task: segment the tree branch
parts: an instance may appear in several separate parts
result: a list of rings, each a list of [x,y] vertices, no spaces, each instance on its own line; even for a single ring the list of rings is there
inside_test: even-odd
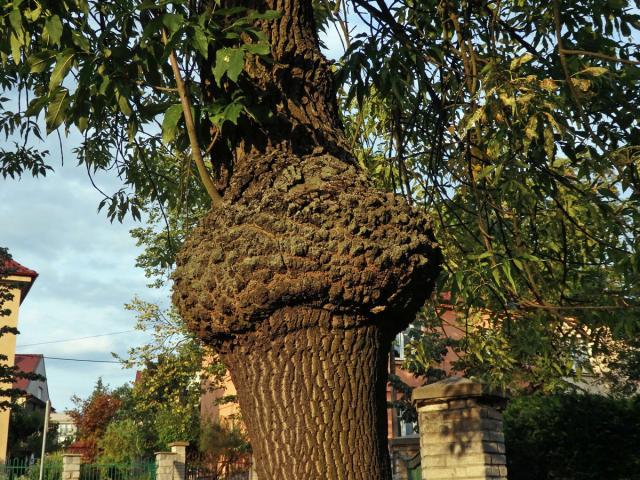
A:
[[[599,52],[595,52],[580,50],[574,50],[561,48],[561,53],[564,55],[571,55],[588,56],[612,62],[628,64],[633,65],[640,65],[640,61],[636,61],[627,59],[623,59],[618,57],[607,55]]]
[[[171,49],[169,55],[170,64],[174,74],[185,120],[186,127],[190,142],[192,152],[192,156],[196,165],[200,178],[212,201],[212,206],[219,206],[222,202],[222,197],[216,188],[207,170],[203,159],[191,110],[191,104],[186,87],[181,74],[174,50]],[[163,29],[162,36],[163,42],[167,47],[168,43],[166,34]]]

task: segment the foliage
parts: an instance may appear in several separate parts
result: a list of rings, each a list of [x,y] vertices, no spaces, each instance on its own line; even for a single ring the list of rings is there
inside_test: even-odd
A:
[[[377,178],[380,187],[397,192],[432,214],[437,238],[444,250],[447,265],[439,289],[450,293],[467,331],[463,369],[493,384],[529,385],[548,391],[563,389],[565,378],[593,370],[588,356],[608,356],[638,334],[640,158],[638,111],[639,48],[636,41],[640,16],[630,0],[552,0],[548,3],[467,1],[329,2],[313,1],[319,31],[338,30],[346,52],[336,69],[346,130],[356,158]],[[220,131],[230,131],[245,116],[262,123],[270,116],[250,94],[243,67],[256,57],[269,61],[269,49],[256,21],[277,16],[275,12],[257,13],[242,7],[224,9],[217,2],[73,1],[33,3],[17,0],[4,3],[0,21],[1,86],[15,95],[0,99],[4,109],[0,126],[7,137],[38,138],[43,120],[48,134],[78,130],[85,136],[75,155],[88,172],[113,169],[123,180],[123,187],[100,202],[111,219],[149,212],[152,224],[133,233],[148,249],[138,262],[152,275],[167,272],[182,238],[210,203],[204,189],[221,165],[208,158],[199,166],[196,154],[215,155]],[[2,153],[2,175],[46,174],[46,154],[16,142],[12,151]],[[179,93],[182,78],[187,92]],[[195,118],[190,132],[188,117]]]
[[[565,388],[564,379],[591,371],[589,356],[604,356],[638,333],[640,263],[638,225],[640,209],[640,129],[638,118],[640,49],[633,39],[640,29],[638,10],[629,1],[553,0],[544,4],[525,2],[370,2],[354,0],[352,10],[338,10],[332,21],[359,25],[344,41],[348,47],[338,75],[344,83],[342,102],[347,130],[359,161],[375,175],[382,187],[396,191],[433,214],[436,237],[443,248],[447,266],[438,288],[451,294],[451,302],[468,334],[461,348],[466,353],[462,367],[469,373],[496,384],[527,385],[550,391]],[[434,315],[442,303],[436,296],[430,311]]]
[[[444,334],[441,328],[442,322],[440,317],[444,314],[441,309],[437,312],[431,312],[427,308],[419,313],[405,334],[405,361],[402,367],[418,377],[424,377],[426,383],[436,382],[447,376],[447,371],[442,368],[445,357],[451,349],[455,350],[459,349],[459,341]]]
[[[156,305],[135,298],[126,308],[137,313],[137,329],[150,333],[153,339],[143,346],[130,349],[127,358],[119,358],[124,368],[137,368],[136,381],[114,389],[107,387],[99,380],[91,396],[87,400],[75,399],[76,409],[70,413],[74,419],[78,419],[78,439],[89,450],[85,456],[91,460],[97,457],[108,462],[125,462],[151,457],[155,451],[167,450],[169,442],[186,441],[193,445],[198,445],[200,432],[200,417],[201,375],[207,375],[214,379],[224,374],[224,367],[213,361],[208,368],[203,368],[203,359],[206,353],[200,343],[189,333],[173,310],[164,311]]]
[[[231,427],[205,420],[202,425],[198,444],[199,450],[208,464],[212,465],[223,464],[231,464],[246,457],[251,450],[246,434],[235,426]]]
[[[147,278],[151,279],[149,286],[157,288],[164,286],[169,282],[176,255],[180,248],[186,235],[196,224],[206,210],[204,205],[195,203],[189,206],[185,206],[179,209],[159,206],[155,204],[151,204],[143,209],[146,219],[146,225],[132,229],[130,233],[137,243],[137,247],[143,247],[143,252],[136,258],[136,266],[143,269]]]
[[[637,394],[640,388],[640,339],[635,338],[612,350],[612,358],[608,359],[607,364],[608,368],[603,373],[604,380],[610,387],[613,394],[617,396],[629,396]]]
[[[38,456],[42,446],[42,434],[44,423],[44,412],[40,410],[33,410],[28,406],[24,404],[14,404],[11,409],[8,438],[7,456],[10,458],[28,457],[32,454]],[[52,451],[56,449],[57,445],[57,432],[58,428],[57,424],[50,423],[47,435],[47,451]]]
[[[158,306],[136,298],[126,308],[137,313],[136,328],[152,334],[152,340],[145,345],[130,349],[126,358],[120,358],[124,367],[137,369],[138,373],[133,386],[118,389],[118,395],[122,402],[122,406],[117,415],[117,422],[135,422],[142,444],[142,451],[147,454],[166,449],[168,444],[174,441],[187,441],[194,446],[198,443],[200,424],[200,398],[202,391],[201,376],[205,375],[212,380],[212,386],[224,373],[224,368],[220,363],[212,361],[203,367],[205,357],[216,358],[206,352],[203,346],[185,327],[173,309],[165,311]],[[120,441],[134,441],[127,437]]]
[[[225,370],[220,363],[213,361],[204,366],[204,357],[215,359],[186,328],[174,310],[163,311],[156,305],[135,299],[126,307],[138,313],[138,322],[136,328],[153,333],[153,340],[146,345],[130,350],[128,358],[122,360],[124,366],[140,368],[140,373],[132,389],[132,398],[134,405],[134,418],[153,419],[151,426],[157,447],[163,447],[173,441],[188,441],[195,445],[198,439],[201,386],[201,375],[211,377],[213,386],[222,376]]]
[[[504,422],[509,478],[515,480],[565,479],[585,480],[616,479],[637,479],[640,459],[636,446],[640,440],[640,398],[614,399],[596,395],[580,394],[566,394],[547,396],[539,395],[514,399],[505,411]]]
[[[263,34],[254,25],[257,20],[275,17],[273,12],[255,12],[242,7],[222,8],[214,1],[198,3],[179,1],[157,3],[148,1],[105,2],[90,0],[75,0],[68,2],[43,1],[36,4],[17,0],[4,3],[0,15],[0,56],[3,66],[0,83],[6,89],[17,89],[17,101],[1,98],[7,120],[1,124],[7,137],[17,134],[26,139],[31,134],[40,139],[41,135],[38,119],[44,117],[47,133],[67,134],[74,127],[85,137],[74,153],[89,174],[98,170],[116,170],[126,186],[112,194],[105,194],[99,208],[106,207],[109,218],[121,219],[129,212],[139,220],[142,201],[156,201],[172,207],[198,202],[204,203],[202,185],[193,179],[198,171],[202,180],[205,176],[190,160],[189,147],[194,155],[207,150],[220,130],[236,123],[241,115],[259,115],[259,107],[234,88],[221,89],[214,100],[205,89],[204,79],[198,77],[202,65],[208,65],[209,85],[235,85],[243,79],[242,69],[247,58],[268,56],[270,49]],[[29,151],[16,143],[15,151],[6,153],[1,164],[3,175],[18,176],[30,168],[33,173],[47,173],[46,152]],[[195,131],[187,133],[188,117],[195,123]],[[184,82],[186,92],[179,92]]]
[[[76,396],[72,398],[75,405],[74,409],[68,412],[77,427],[77,438],[85,449],[83,455],[85,459],[90,462],[97,458],[99,451],[99,442],[105,433],[110,423],[115,417],[123,402],[112,392],[110,388],[102,382],[102,379],[98,379],[93,391],[87,399],[82,399]]]
[[[100,461],[107,463],[135,463],[144,457],[147,452],[145,448],[145,440],[139,424],[132,419],[113,420],[109,423],[103,435],[99,440],[98,445],[100,452]]]

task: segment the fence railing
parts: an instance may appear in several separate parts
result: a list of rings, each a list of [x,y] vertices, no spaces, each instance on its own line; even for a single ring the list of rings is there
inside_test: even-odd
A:
[[[80,467],[80,480],[155,480],[156,474],[156,466],[155,462],[148,462],[146,463],[112,463],[82,464]]]
[[[187,460],[186,473],[186,480],[248,480],[250,475],[251,465],[251,458],[232,461],[219,461],[215,463],[191,463]]]
[[[33,462],[29,457],[24,458],[17,458],[9,459],[4,463],[0,465],[0,480],[39,480],[40,462]],[[62,480],[62,464],[61,460],[55,459],[45,459],[43,475],[44,480]]]

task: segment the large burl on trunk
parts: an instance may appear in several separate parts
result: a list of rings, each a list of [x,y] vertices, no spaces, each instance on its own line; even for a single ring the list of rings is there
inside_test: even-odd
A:
[[[275,112],[275,120],[263,125],[244,123],[226,138],[215,159],[228,159],[221,168],[220,183],[224,188],[224,204],[212,210],[185,242],[175,274],[174,301],[186,322],[204,341],[216,347],[231,372],[256,459],[260,480],[389,480],[391,475],[386,442],[386,364],[393,335],[405,328],[432,290],[441,256],[432,236],[429,220],[397,196],[377,190],[345,147],[329,68],[318,49],[310,0],[252,1],[254,8],[279,10],[281,18],[261,25],[271,41],[274,63],[246,62],[245,74],[257,96]],[[207,86],[207,74],[203,69],[202,80]]]

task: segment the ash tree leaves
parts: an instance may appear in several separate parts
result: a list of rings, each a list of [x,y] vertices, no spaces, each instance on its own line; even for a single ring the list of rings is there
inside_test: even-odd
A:
[[[575,350],[575,339],[560,328],[568,316],[577,320],[572,332],[583,331],[598,352],[611,348],[606,336],[618,340],[637,334],[640,276],[640,115],[640,54],[637,39],[640,14],[629,0],[458,2],[421,1],[374,2],[350,0],[351,12],[364,18],[358,35],[350,39],[345,57],[336,67],[343,94],[340,99],[350,142],[360,163],[371,171],[381,187],[396,191],[433,214],[437,238],[445,250],[447,266],[439,288],[450,292],[469,320],[491,321],[491,331],[480,329],[468,348],[486,348],[492,352],[468,368],[491,374],[491,358],[500,359],[499,377],[505,381],[525,364],[532,380],[553,384],[549,372],[567,372],[566,357],[558,352]],[[111,219],[120,219],[156,201],[161,208],[157,217],[168,224],[178,211],[200,211],[207,201],[192,164],[175,79],[167,58],[174,52],[188,89],[200,147],[208,152],[220,129],[230,128],[247,116],[259,119],[260,99],[245,94],[248,79],[242,68],[255,56],[269,62],[269,44],[255,22],[275,18],[277,12],[255,12],[240,6],[225,10],[216,2],[161,1],[15,0],[0,4],[0,84],[4,91],[19,91],[18,100],[1,100],[0,128],[7,138],[43,138],[42,120],[50,134],[79,130],[84,137],[74,154],[91,175],[98,171],[114,171],[124,181],[122,190],[106,193],[101,203]],[[0,152],[0,173],[18,177],[27,172],[47,173],[48,152],[28,150],[20,141]],[[321,11],[319,29],[338,18],[340,13],[313,2]],[[206,161],[209,170],[216,167],[214,156]]]
[[[47,127],[47,133],[54,131],[56,129],[64,122],[71,103],[71,100],[69,96],[69,91],[65,88],[58,88],[50,94],[45,118]]]
[[[183,112],[181,104],[176,104],[171,106],[166,110],[163,121],[162,126],[162,135],[164,143],[170,144],[176,136],[178,128],[178,121],[182,118]]]
[[[56,54],[55,51],[47,50],[35,53],[28,58],[27,61],[29,68],[29,73],[43,73],[46,69],[47,71],[56,58]]]
[[[577,376],[591,369],[580,349],[588,343],[594,355],[606,356],[640,331],[640,115],[640,49],[636,40],[640,29],[640,5],[627,0],[613,2],[553,0],[545,3],[511,1],[501,2],[371,2],[352,0],[353,15],[361,16],[363,28],[351,40],[339,67],[345,123],[360,162],[377,177],[380,185],[401,194],[430,212],[435,222],[436,237],[444,249],[446,266],[439,288],[453,295],[451,300],[470,333],[462,350],[468,352],[466,371],[501,384],[531,384],[540,389],[560,389],[566,376]]]
[[[216,51],[216,61],[213,73],[217,83],[219,86],[223,76],[226,74],[231,81],[236,82],[244,66],[245,51],[240,48],[224,48]]]
[[[271,49],[255,21],[276,17],[276,12],[255,12],[246,8],[222,9],[216,2],[204,3],[196,10],[191,3],[182,0],[167,2],[128,0],[124,2],[85,0],[71,0],[67,2],[14,0],[0,6],[0,58],[2,65],[0,80],[3,90],[19,92],[9,136],[35,133],[40,121],[45,123],[46,133],[66,135],[77,128],[84,140],[74,151],[91,176],[99,170],[113,170],[123,179],[124,187],[115,193],[105,193],[100,206],[106,208],[109,219],[122,219],[127,212],[138,216],[144,202],[159,201],[171,208],[201,200],[203,189],[185,155],[190,147],[179,110],[174,107],[180,103],[173,71],[169,64],[169,54],[174,51],[188,90],[200,145],[204,152],[212,142],[213,127],[220,129],[250,113],[251,102],[260,102],[239,94],[244,61],[251,56],[268,57]],[[219,87],[219,94],[211,99],[203,92],[204,76],[211,75]],[[25,157],[27,151],[16,149],[15,154],[32,164],[47,155]]]

